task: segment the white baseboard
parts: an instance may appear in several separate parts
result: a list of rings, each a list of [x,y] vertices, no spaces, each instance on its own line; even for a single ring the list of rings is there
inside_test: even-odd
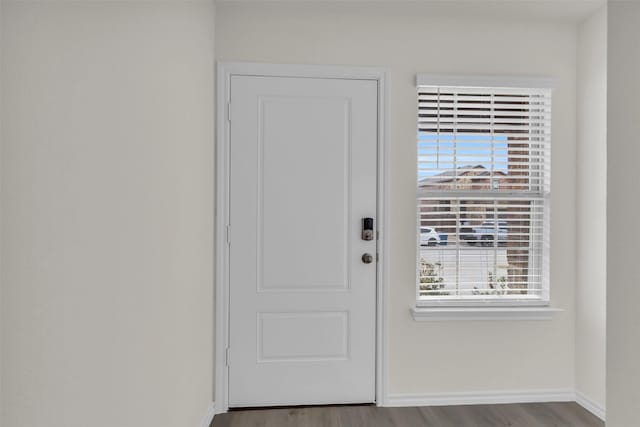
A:
[[[389,395],[385,406],[394,407],[425,406],[438,406],[461,405],[515,403],[561,402],[570,402],[576,400],[576,394],[574,390],[568,389],[554,389],[550,390],[526,390],[486,392],[464,392],[444,393],[422,394],[403,394]]]
[[[208,407],[207,410],[206,414],[203,418],[201,422],[200,427],[209,427],[211,423],[212,422],[216,412],[215,409],[215,403],[211,402]]]
[[[603,421],[605,421],[606,413],[606,409],[599,404],[590,399],[580,392],[576,391],[575,395],[576,395],[575,401],[581,406]]]

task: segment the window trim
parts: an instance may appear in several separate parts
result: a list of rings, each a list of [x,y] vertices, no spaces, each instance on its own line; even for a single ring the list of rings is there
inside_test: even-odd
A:
[[[542,190],[544,218],[542,222],[544,228],[543,235],[547,236],[547,241],[543,240],[540,261],[544,267],[541,283],[540,295],[516,298],[494,296],[490,298],[444,298],[420,299],[418,272],[416,270],[416,304],[411,310],[414,320],[459,320],[484,319],[488,320],[509,319],[518,320],[547,319],[560,309],[551,308],[550,259],[550,242],[551,238],[550,225],[550,191],[546,192]],[[557,85],[557,78],[534,76],[465,75],[432,74],[418,73],[416,77],[416,88],[423,86],[465,87],[487,89],[500,89],[547,90],[552,93]],[[500,197],[528,198],[525,192],[501,193]],[[466,195],[473,196],[470,192],[451,191],[442,193],[442,197],[449,195],[459,197]],[[416,266],[420,265],[420,233],[417,232]],[[416,219],[418,231],[421,223],[419,214]]]
[[[429,74],[419,73],[416,77],[416,86],[456,86],[482,88],[511,88],[534,89],[549,89],[553,90],[557,85],[557,79],[539,76],[515,76],[483,75],[465,75]]]
[[[516,306],[494,307],[473,306],[469,307],[442,307],[438,308],[434,307],[427,308],[423,307],[412,307],[410,311],[412,318],[416,321],[436,321],[465,320],[469,321],[488,320],[502,320],[523,321],[546,320],[552,320],[554,316],[562,312],[562,309],[545,306],[540,307],[534,306]]]

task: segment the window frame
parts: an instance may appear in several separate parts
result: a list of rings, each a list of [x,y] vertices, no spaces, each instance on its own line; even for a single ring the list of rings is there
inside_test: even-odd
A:
[[[419,191],[416,186],[416,230],[417,234],[416,257],[416,307],[411,311],[415,320],[429,320],[442,318],[455,320],[456,318],[469,319],[469,312],[474,317],[497,319],[513,317],[514,313],[516,319],[548,318],[557,310],[549,308],[551,301],[550,266],[550,245],[551,239],[550,222],[551,184],[549,180],[547,189],[540,190],[542,211],[532,210],[531,217],[542,215],[542,225],[541,254],[531,258],[533,262],[540,262],[539,270],[541,274],[540,287],[540,296],[526,295],[516,297],[509,295],[494,295],[475,298],[456,296],[447,298],[435,297],[420,297],[420,267],[421,255],[420,236],[421,220],[419,200]],[[557,83],[554,79],[544,77],[518,76],[476,76],[429,74],[418,74],[416,78],[416,90],[420,91],[420,86],[459,87],[493,90],[504,89],[521,89],[528,91],[539,89],[548,90],[551,95]],[[466,195],[459,191],[445,192],[433,193],[444,199],[450,196],[462,200]],[[549,152],[547,161],[551,164],[551,151],[553,135],[549,136]],[[493,201],[508,198],[509,194],[501,194]],[[420,110],[416,102],[417,118]],[[523,194],[514,192],[513,195],[519,196]],[[416,119],[416,129],[420,127]],[[420,162],[416,161],[416,167]]]

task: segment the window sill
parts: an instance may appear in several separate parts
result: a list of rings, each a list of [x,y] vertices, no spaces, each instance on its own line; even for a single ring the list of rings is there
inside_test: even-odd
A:
[[[439,307],[435,308],[429,307],[412,307],[410,311],[415,321],[440,321],[465,320],[551,320],[555,314],[562,311],[561,309],[548,307]]]

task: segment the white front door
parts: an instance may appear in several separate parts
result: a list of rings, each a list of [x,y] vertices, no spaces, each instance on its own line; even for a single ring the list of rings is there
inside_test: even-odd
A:
[[[362,218],[374,218],[376,213],[377,173],[377,82],[372,80],[243,76],[232,76],[230,116],[230,278],[229,407],[371,402],[375,400],[376,276],[376,240],[362,240]],[[363,254],[371,254],[373,262],[363,262]]]

